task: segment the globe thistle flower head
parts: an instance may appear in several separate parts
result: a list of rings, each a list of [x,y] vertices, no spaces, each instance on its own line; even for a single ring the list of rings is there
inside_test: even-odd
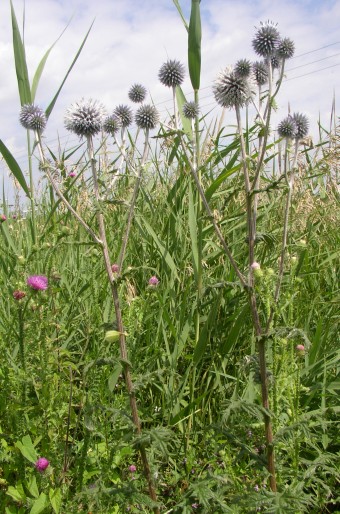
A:
[[[307,136],[309,127],[309,123],[307,117],[304,115],[300,113],[295,113],[291,116],[294,122],[296,127],[295,134],[295,138],[297,139],[301,139]]]
[[[120,118],[115,114],[113,114],[106,117],[103,124],[103,128],[105,132],[111,135],[115,134],[121,127],[122,125]]]
[[[133,120],[133,116],[132,109],[129,107],[125,105],[120,105],[116,107],[114,111],[114,115],[120,120],[121,125],[123,128],[127,128],[131,124]]]
[[[35,462],[35,468],[41,473],[46,470],[49,465],[49,461],[46,458],[42,457]]]
[[[137,111],[135,117],[135,121],[137,126],[142,129],[154,129],[159,122],[159,114],[156,108],[152,105],[142,105]]]
[[[135,84],[133,85],[132,85],[129,91],[128,96],[131,101],[135,103],[140,103],[144,101],[146,96],[147,92],[146,88],[143,85],[139,84]]]
[[[273,55],[270,60],[271,60],[271,63],[272,69],[278,69],[280,66],[281,60],[277,53]]]
[[[235,70],[235,74],[241,77],[246,78],[250,76],[251,72],[251,63],[249,60],[245,59],[241,59],[236,62],[234,69]]]
[[[46,276],[38,275],[34,275],[27,278],[27,285],[33,289],[36,290],[46,290],[48,287],[48,280]]]
[[[295,137],[296,129],[296,125],[292,117],[292,116],[289,115],[281,121],[278,126],[277,131],[279,136],[285,138],[291,139]]]
[[[104,107],[98,101],[90,99],[89,100],[81,99],[80,101],[73,104],[67,109],[65,117],[65,127],[70,131],[81,137],[87,137],[96,135],[101,130],[103,119],[105,112]]]
[[[287,59],[291,58],[294,54],[295,50],[295,45],[293,41],[289,38],[284,38],[279,41],[279,42],[277,50],[277,55],[281,58]]]
[[[266,84],[268,81],[268,68],[265,62],[261,61],[256,61],[258,62],[254,62],[252,66],[253,74],[255,81],[259,86]]]
[[[216,102],[223,107],[233,108],[236,107],[242,107],[249,102],[253,94],[250,81],[247,78],[241,77],[235,73],[231,67],[228,67],[220,73],[214,83],[213,88],[213,92]]]
[[[45,113],[40,107],[33,104],[26,104],[22,106],[19,117],[20,124],[26,129],[41,132],[46,128],[47,119]]]
[[[277,48],[280,38],[279,32],[277,28],[277,24],[273,24],[275,23],[268,21],[264,23],[261,23],[261,27],[257,31],[253,39],[252,44],[255,51],[259,56],[264,57],[268,57],[274,54]]]
[[[158,76],[161,83],[168,87],[175,87],[181,85],[184,79],[185,73],[185,69],[183,64],[176,60],[169,60],[161,66]]]
[[[186,102],[183,106],[183,113],[186,118],[191,119],[195,119],[197,115],[198,117],[199,111],[199,106],[196,102],[192,101],[190,102]]]

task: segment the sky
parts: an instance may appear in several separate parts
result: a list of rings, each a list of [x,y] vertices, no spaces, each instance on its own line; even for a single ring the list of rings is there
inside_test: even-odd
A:
[[[62,144],[73,146],[79,140],[64,129],[64,114],[69,105],[83,97],[100,100],[110,114],[118,104],[128,104],[128,89],[136,82],[144,85],[163,118],[171,107],[171,91],[158,82],[158,70],[167,59],[177,59],[187,66],[187,33],[172,0],[25,0],[25,42],[30,80],[43,55],[70,21],[67,29],[53,49],[46,64],[36,97],[36,103],[45,109],[49,105],[92,22],[94,23],[85,46],[60,95],[45,132],[45,141],[56,151],[59,137]],[[251,41],[261,21],[271,20],[276,23],[282,36],[292,38],[295,43],[295,56],[286,64],[286,78],[277,99],[278,111],[274,116],[273,123],[287,116],[288,103],[293,112],[302,112],[309,117],[311,135],[317,139],[319,115],[325,126],[329,127],[333,96],[339,94],[340,72],[340,0],[201,0],[202,32],[202,59],[200,103],[201,113],[212,111],[212,115],[220,115],[220,109],[214,102],[211,86],[219,71],[241,58],[259,60],[252,48]],[[26,144],[26,133],[18,121],[20,106],[13,55],[10,8],[10,0],[0,0],[0,138],[11,151],[24,171],[27,167]],[[5,179],[5,195],[11,195],[11,183],[4,162],[0,160],[0,177]],[[23,24],[23,0],[12,0],[20,28]],[[188,100],[194,99],[188,73],[183,88]],[[189,18],[191,1],[179,0],[187,19]],[[225,118],[225,124],[235,124],[234,113],[228,112]]]

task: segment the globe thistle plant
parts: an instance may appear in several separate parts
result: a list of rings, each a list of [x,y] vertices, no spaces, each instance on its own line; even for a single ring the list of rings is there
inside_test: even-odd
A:
[[[235,73],[235,74],[241,77],[246,78],[250,76],[251,72],[251,63],[249,60],[245,59],[241,59],[236,62],[234,69]]]
[[[161,66],[158,76],[161,83],[168,87],[175,87],[181,85],[184,79],[185,73],[185,69],[183,64],[176,60],[169,60]]]
[[[33,104],[26,104],[22,106],[19,117],[19,120],[21,124],[25,129],[37,131],[41,133],[46,128],[47,119],[44,111],[40,107]]]
[[[131,108],[125,105],[120,105],[116,107],[114,111],[114,115],[119,119],[123,128],[127,128],[132,123],[133,119],[133,114]]]
[[[131,86],[131,87],[128,94],[130,100],[135,103],[140,103],[144,101],[146,96],[147,92],[146,88],[143,85],[139,84],[135,84]]]
[[[291,58],[294,54],[295,50],[295,45],[293,41],[289,38],[285,38],[281,40],[280,40],[278,45],[277,52],[278,57],[282,58],[287,59]]]
[[[183,113],[186,118],[191,119],[195,119],[199,112],[199,107],[197,103],[193,101],[189,102],[186,102],[183,106]]]
[[[65,117],[65,125],[67,129],[81,137],[87,137],[96,135],[101,130],[103,119],[105,112],[104,107],[98,101],[90,99],[88,100],[83,99],[71,105],[67,110]]]
[[[296,127],[295,134],[295,138],[297,139],[301,139],[307,136],[309,127],[309,123],[307,117],[304,115],[300,113],[295,113],[291,116],[294,122]]]
[[[233,108],[236,107],[242,107],[249,102],[253,94],[250,83],[247,78],[241,77],[235,73],[231,67],[228,67],[220,73],[213,86],[213,92],[216,102],[223,107]]]
[[[252,44],[255,51],[259,56],[264,57],[269,57],[274,54],[278,46],[280,38],[279,30],[276,27],[278,26],[272,22],[268,21],[264,23],[261,23],[261,27],[257,31],[253,39]]]
[[[283,138],[291,139],[295,137],[296,129],[296,125],[291,115],[289,115],[281,121],[278,126],[277,131],[279,136]]]
[[[253,63],[252,67],[254,78],[256,82],[259,86],[266,84],[268,81],[269,74],[268,72],[268,68],[265,62],[259,61]]]
[[[154,129],[159,121],[159,114],[157,110],[154,106],[150,105],[142,105],[137,111],[135,117],[135,121],[137,126],[142,129]]]
[[[105,132],[111,135],[113,135],[121,128],[122,124],[119,117],[115,114],[113,114],[106,117],[103,124],[103,128]]]
[[[272,69],[278,69],[280,66],[281,60],[277,53],[276,54],[272,56],[270,60],[271,62]]]

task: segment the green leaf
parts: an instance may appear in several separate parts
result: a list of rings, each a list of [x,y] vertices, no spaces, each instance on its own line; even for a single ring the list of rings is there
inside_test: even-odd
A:
[[[49,55],[51,51],[62,36],[63,34],[66,30],[69,25],[71,20],[70,20],[59,36],[50,47],[46,52],[38,65],[38,66],[35,73],[33,78],[32,85],[31,94],[32,102],[34,102],[35,97],[38,85],[44,68]]]
[[[179,13],[185,27],[188,32],[189,30],[189,28],[184,16],[178,0],[173,0],[173,2],[177,9]]]
[[[10,2],[11,8],[12,28],[13,44],[17,81],[21,105],[32,103],[31,100],[30,84],[29,83],[28,72],[25,53],[25,49],[21,38],[13,5],[11,0]]]
[[[57,92],[46,110],[46,114],[47,118],[49,117],[53,109],[59,95],[68,77],[82,50],[84,46],[90,32],[92,28],[94,21],[93,21],[82,43],[65,76]]]
[[[15,159],[11,153],[0,138],[0,151],[8,166],[11,172],[19,183],[22,188],[28,197],[30,197],[30,192],[23,174],[20,167]]]
[[[108,386],[111,393],[113,392],[118,381],[119,375],[121,374],[122,370],[123,369],[121,364],[118,364],[113,372],[110,376],[108,380]]]
[[[6,492],[6,494],[7,494],[12,497],[15,501],[20,502],[25,502],[26,500],[26,495],[22,485],[19,481],[16,486],[17,487],[9,486]]]
[[[37,461],[38,457],[36,451],[34,447],[31,439],[29,435],[22,437],[22,442],[18,441],[14,444],[20,451],[25,458],[31,462],[34,463]]]
[[[188,218],[189,229],[191,241],[191,247],[193,259],[193,266],[196,283],[198,284],[199,279],[198,275],[199,265],[199,253],[197,237],[197,229],[198,231],[196,220],[196,212],[194,202],[194,197],[191,184],[189,184],[189,207],[188,212],[189,220]]]
[[[209,339],[209,333],[215,324],[216,317],[217,317],[222,296],[222,291],[217,297],[213,303],[210,310],[208,317],[200,333],[199,339],[195,348],[193,356],[193,364],[196,366],[203,357],[204,356]]]
[[[49,496],[50,502],[55,513],[55,514],[59,514],[61,506],[62,500],[61,490],[59,489],[57,489],[53,490],[52,487],[49,491]]]
[[[184,94],[180,86],[176,86],[176,98],[183,128],[185,132],[189,135],[190,139],[192,139],[192,130],[191,121],[183,115],[183,107],[186,102],[186,99]]]
[[[200,0],[192,0],[188,39],[188,64],[190,77],[192,85],[194,90],[199,90],[200,86],[201,58],[201,28],[200,5]]]
[[[249,310],[249,306],[247,303],[239,312],[239,314],[234,323],[230,331],[226,335],[225,339],[221,345],[220,350],[221,355],[223,356],[227,355],[234,346],[237,341],[240,334],[242,328],[248,320]]]
[[[39,496],[39,491],[38,489],[35,475],[32,475],[32,476],[28,484],[28,489],[30,493],[34,498],[38,498]]]
[[[36,501],[34,501],[33,505],[30,511],[30,514],[39,514],[43,512],[48,505],[48,499],[46,494],[45,493],[41,493],[39,497]]]

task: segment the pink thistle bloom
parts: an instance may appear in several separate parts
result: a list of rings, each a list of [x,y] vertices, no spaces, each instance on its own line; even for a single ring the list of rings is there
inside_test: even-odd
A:
[[[256,270],[261,269],[261,267],[259,263],[257,262],[253,262],[250,267],[251,267],[252,270]]]
[[[305,349],[304,345],[300,344],[298,344],[295,349],[296,349],[297,354],[301,356],[303,356],[305,353]]]
[[[148,284],[151,286],[157,286],[159,283],[159,279],[155,276],[153,276],[149,279]]]
[[[137,469],[135,465],[130,465],[129,468],[128,468],[131,473],[132,473],[136,472]]]
[[[71,178],[77,177],[76,176],[76,172],[73,171],[71,172],[67,175]]]
[[[27,285],[33,289],[36,290],[46,290],[48,287],[48,280],[46,276],[40,275],[33,275],[27,278]]]
[[[38,459],[35,464],[35,468],[41,473],[46,470],[46,469],[49,465],[49,461],[46,458],[42,457]]]
[[[3,222],[7,220],[7,219],[6,215],[2,214],[0,216],[0,222]]]
[[[119,267],[118,264],[112,264],[111,269],[113,273],[117,273],[119,271]]]
[[[13,293],[13,298],[16,300],[20,300],[26,296],[26,293],[23,291],[19,290],[15,290]]]

